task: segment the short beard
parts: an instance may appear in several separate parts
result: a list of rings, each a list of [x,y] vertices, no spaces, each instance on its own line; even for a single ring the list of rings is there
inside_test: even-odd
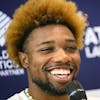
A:
[[[49,94],[50,95],[57,96],[66,95],[67,93],[67,83],[64,89],[58,88],[60,87],[55,87],[53,84],[48,81],[47,82],[43,82],[43,81],[36,78],[32,78],[32,82],[34,83],[39,87],[45,92]]]

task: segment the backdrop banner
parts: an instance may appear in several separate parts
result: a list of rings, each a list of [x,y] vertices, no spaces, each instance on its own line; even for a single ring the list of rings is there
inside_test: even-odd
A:
[[[81,64],[80,71],[77,78],[83,85],[83,87],[87,90],[100,88],[100,77],[99,79],[100,73],[100,10],[100,0],[74,0],[80,9],[86,13],[87,13],[89,22],[89,26],[86,29],[86,33],[87,33],[84,38],[84,48],[81,52],[80,50],[82,61],[81,59]],[[26,0],[0,0],[0,91],[0,100],[4,100],[6,99],[17,92],[19,92],[25,88],[26,88],[28,84],[27,79],[26,71],[23,69],[18,68],[18,66],[13,66],[12,62],[9,58],[9,56],[6,50],[5,43],[4,35],[6,34],[5,32],[8,27],[10,22],[12,18],[13,12],[14,14],[15,9],[19,7],[19,5],[25,3]]]

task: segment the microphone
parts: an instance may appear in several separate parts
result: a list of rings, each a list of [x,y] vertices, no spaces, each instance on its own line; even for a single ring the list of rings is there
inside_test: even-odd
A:
[[[85,91],[82,86],[79,82],[79,81],[74,80],[74,81],[69,82],[68,85],[67,89],[67,93],[69,96],[70,100],[87,100],[87,97]]]

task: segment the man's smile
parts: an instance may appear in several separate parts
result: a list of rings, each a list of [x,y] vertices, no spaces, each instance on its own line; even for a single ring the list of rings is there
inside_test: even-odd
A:
[[[71,80],[72,76],[71,78],[71,73],[70,69],[55,69],[51,71],[50,72],[50,73],[52,77],[56,82],[61,83],[66,83]]]
[[[71,79],[72,81],[73,76],[74,68],[69,66],[57,66],[53,67],[50,67],[45,70],[51,75],[48,76],[52,77],[52,79],[58,83],[63,83],[61,84],[69,82]]]

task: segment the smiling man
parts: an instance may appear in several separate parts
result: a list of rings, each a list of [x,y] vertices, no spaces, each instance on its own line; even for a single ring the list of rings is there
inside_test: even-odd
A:
[[[85,27],[87,26],[87,17],[82,13],[78,11],[76,6],[74,2],[70,1],[60,0],[29,0],[23,5],[18,8],[15,13],[11,23],[7,31],[6,38],[7,49],[10,57],[14,62],[14,64],[19,64],[19,66],[25,68],[28,74],[28,88],[17,94],[8,99],[9,100],[69,100],[69,98],[67,94],[67,86],[70,81],[74,80],[79,70],[80,62],[80,58],[79,49],[81,49],[83,44],[82,41],[84,34]]]

